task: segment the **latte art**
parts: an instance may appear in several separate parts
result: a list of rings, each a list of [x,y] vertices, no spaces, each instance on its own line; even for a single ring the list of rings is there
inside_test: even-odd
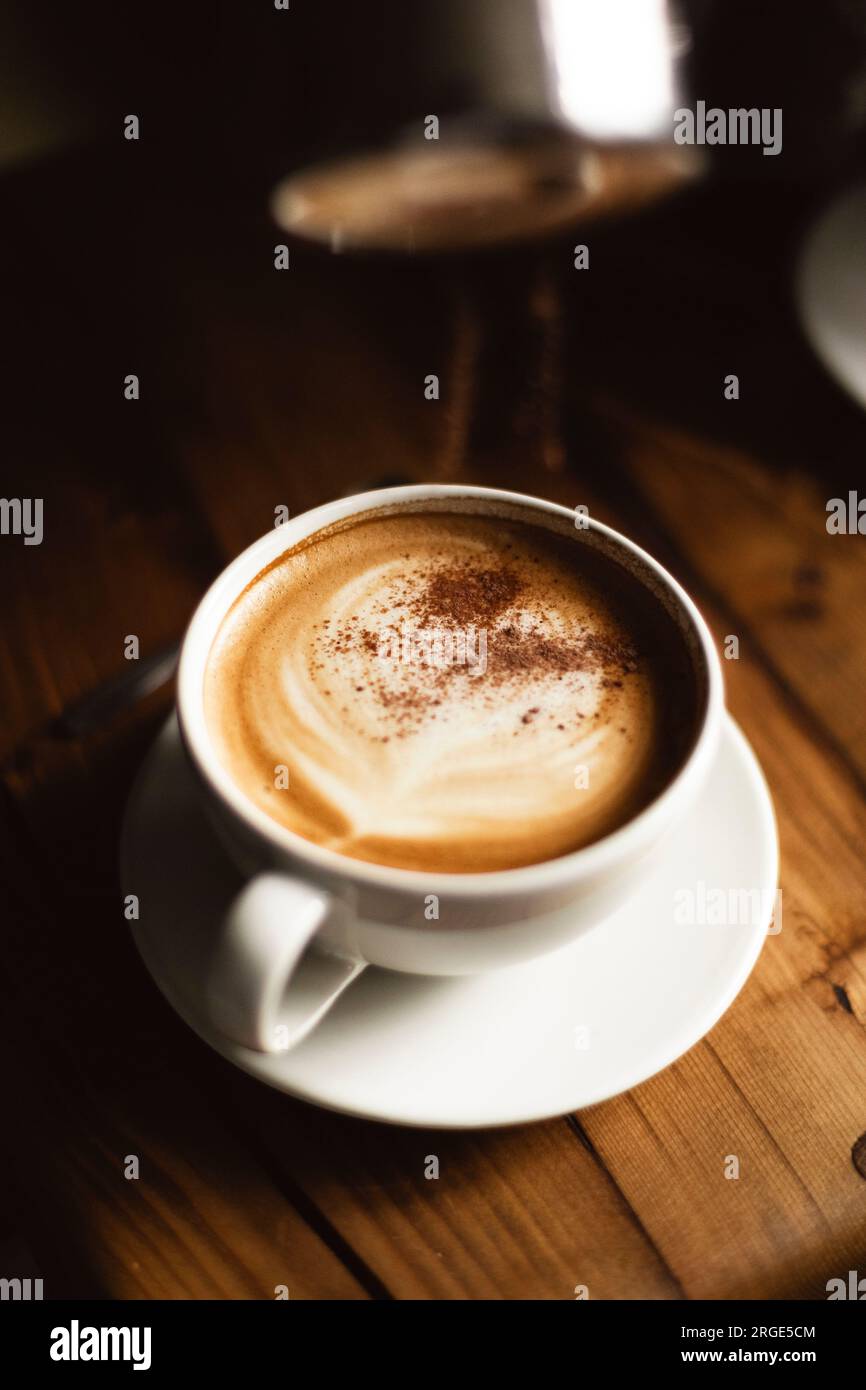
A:
[[[623,824],[651,800],[674,773],[695,715],[688,657],[674,625],[636,579],[581,541],[512,519],[433,511],[364,517],[306,541],[259,575],[227,613],[210,653],[205,682],[206,716],[219,759],[249,798],[286,828],[342,854],[395,867],[457,872],[499,869],[537,862],[583,846]]]

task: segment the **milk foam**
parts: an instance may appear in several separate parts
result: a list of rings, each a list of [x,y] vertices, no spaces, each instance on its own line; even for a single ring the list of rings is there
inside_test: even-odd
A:
[[[227,614],[210,654],[205,683],[206,714],[218,756],[247,795],[285,827],[344,854],[396,866],[459,872],[529,864],[580,847],[619,825],[650,799],[669,770],[661,754],[665,733],[657,644],[644,651],[638,583],[588,555],[581,543],[517,523],[484,517],[433,513],[374,517],[303,546],[260,575]],[[288,767],[288,788],[274,770]]]

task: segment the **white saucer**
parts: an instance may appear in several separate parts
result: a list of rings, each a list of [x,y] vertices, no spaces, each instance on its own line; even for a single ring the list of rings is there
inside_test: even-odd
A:
[[[482,1127],[534,1121],[586,1107],[634,1086],[677,1059],[711,1028],[740,991],[760,952],[768,923],[732,926],[676,925],[674,894],[703,882],[707,888],[761,890],[768,900],[777,883],[777,839],[770,795],[753,753],[737,727],[729,720],[701,807],[666,842],[640,896],[574,944],[537,961],[482,976],[451,979],[404,976],[369,967],[307,1040],[290,1053],[264,1055],[241,1047],[219,1035],[203,1014],[198,988],[220,916],[240,882],[201,813],[173,718],[161,733],[142,770],[128,805],[122,848],[122,891],[139,895],[141,916],[132,926],[141,956],[165,997],[199,1036],[232,1062],[273,1087],[334,1110],[401,1124],[442,1127]]]
[[[805,333],[830,374],[862,405],[866,406],[866,184],[847,191],[831,203],[808,234],[801,253],[796,275],[796,296]]]

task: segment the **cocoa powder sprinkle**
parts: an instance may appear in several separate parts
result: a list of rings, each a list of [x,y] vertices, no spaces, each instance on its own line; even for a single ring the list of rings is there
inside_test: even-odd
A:
[[[603,689],[622,688],[623,678],[638,670],[638,654],[633,645],[612,633],[587,632],[579,623],[566,635],[551,635],[545,629],[546,615],[525,601],[526,583],[508,561],[480,562],[474,557],[444,565],[431,562],[427,573],[400,579],[392,587],[390,600],[377,608],[383,614],[401,606],[407,614],[410,629],[484,632],[486,639],[486,668],[483,675],[474,675],[488,705],[496,704],[495,688],[546,677],[570,681],[576,695],[581,687],[580,674],[600,674]],[[383,724],[399,739],[436,717],[434,712],[452,681],[470,678],[463,664],[440,666],[405,661],[381,674],[373,663],[367,688],[381,708]],[[381,651],[381,634],[360,625],[355,614],[316,638],[317,648],[331,662],[355,650],[373,658]],[[541,710],[536,705],[521,715],[520,725],[530,725]]]
[[[452,565],[434,574],[426,583],[414,606],[422,626],[431,626],[438,623],[464,627],[473,624],[478,627],[485,627],[514,603],[524,586],[518,575],[506,566],[494,568],[469,563]]]

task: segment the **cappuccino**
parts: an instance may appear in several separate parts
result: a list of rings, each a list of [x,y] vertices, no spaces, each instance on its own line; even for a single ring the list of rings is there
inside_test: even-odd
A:
[[[497,870],[537,863],[586,846],[624,825],[660,793],[681,767],[696,736],[702,698],[686,641],[661,599],[587,531],[550,530],[507,508],[495,515],[454,506],[452,510],[400,508],[367,513],[318,532],[280,557],[249,584],[223,620],[209,655],[205,677],[205,714],[216,754],[242,793],[283,827],[343,855],[397,868],[460,873]]]

